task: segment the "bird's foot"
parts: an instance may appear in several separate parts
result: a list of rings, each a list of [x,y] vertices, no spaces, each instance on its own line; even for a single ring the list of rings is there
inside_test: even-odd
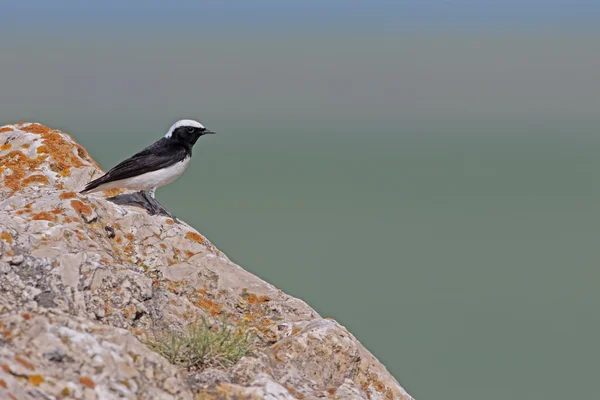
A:
[[[153,196],[155,190],[151,190],[150,193],[143,191],[141,192],[148,206],[146,209],[151,216],[157,215],[161,215],[166,216],[172,218],[174,222],[179,223],[181,222],[157,200]]]
[[[159,202],[155,199],[152,199],[155,212],[153,215],[163,215],[172,218],[175,222],[179,222],[177,218]]]

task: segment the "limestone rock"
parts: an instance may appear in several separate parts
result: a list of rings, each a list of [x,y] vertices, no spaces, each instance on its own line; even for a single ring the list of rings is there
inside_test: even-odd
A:
[[[163,399],[412,399],[382,365],[337,321],[322,318],[303,301],[287,295],[233,263],[207,239],[185,223],[176,223],[165,216],[151,216],[141,207],[134,194],[120,194],[117,200],[109,201],[104,198],[118,195],[118,191],[84,196],[77,193],[88,181],[103,173],[87,152],[67,134],[35,123],[21,123],[0,127],[0,366],[0,398],[35,399],[87,398],[108,399],[128,398]],[[143,344],[145,339],[158,328],[181,329],[200,318],[218,319],[226,315],[229,324],[247,324],[256,334],[252,352],[228,368],[187,371],[172,364]]]

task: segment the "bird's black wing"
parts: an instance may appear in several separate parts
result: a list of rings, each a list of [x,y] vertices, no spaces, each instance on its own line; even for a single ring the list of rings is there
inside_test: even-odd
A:
[[[101,177],[88,183],[82,193],[92,190],[103,184],[129,178],[164,168],[184,160],[189,154],[185,148],[164,138],[163,138],[150,146],[118,164]]]

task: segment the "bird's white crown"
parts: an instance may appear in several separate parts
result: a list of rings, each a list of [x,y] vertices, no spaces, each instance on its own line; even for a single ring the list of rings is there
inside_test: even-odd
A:
[[[178,121],[171,126],[167,133],[166,132],[165,138],[170,138],[175,129],[176,129],[183,126],[189,126],[197,128],[205,128],[202,124],[197,121],[188,119],[184,119]]]

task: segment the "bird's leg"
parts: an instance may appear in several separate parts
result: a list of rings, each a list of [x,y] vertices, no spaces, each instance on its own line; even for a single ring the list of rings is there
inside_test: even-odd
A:
[[[140,191],[140,192],[142,196],[150,208],[148,211],[149,211],[150,215],[154,215],[158,213],[157,207],[156,207],[154,198],[149,196],[148,192],[144,190]]]
[[[143,192],[145,193],[145,197],[152,206],[153,210],[153,215],[165,214],[171,218],[176,222],[178,222],[177,218],[170,212],[159,202],[155,198],[156,188],[152,188],[147,192]]]

